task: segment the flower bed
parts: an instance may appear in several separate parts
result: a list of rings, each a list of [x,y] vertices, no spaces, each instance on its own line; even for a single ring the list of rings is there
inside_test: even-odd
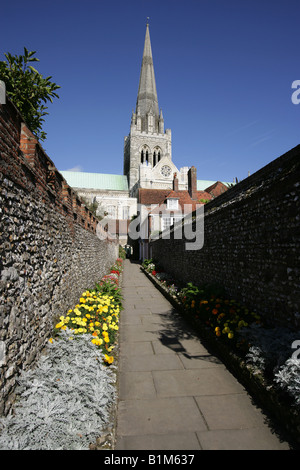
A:
[[[90,334],[92,338],[91,341],[94,345],[100,348],[104,354],[104,361],[108,364],[112,364],[114,360],[114,356],[106,354],[112,352],[115,346],[116,338],[116,333],[119,329],[118,324],[122,298],[119,286],[119,277],[121,272],[122,260],[118,258],[110,273],[104,276],[94,289],[83,292],[78,304],[65,315],[60,317],[60,322],[56,324],[55,329],[56,335],[61,330],[69,329],[71,333],[75,335],[84,334]],[[52,337],[49,342],[54,342]]]
[[[122,306],[122,299],[119,282],[122,271],[122,260],[118,259],[108,275],[101,279],[94,289],[83,292],[77,305],[65,315],[60,317],[54,328],[54,332],[45,351],[34,369],[22,373],[19,379],[19,386],[16,391],[17,397],[14,413],[0,420],[0,450],[82,450],[91,448],[108,449],[113,447],[115,426],[117,369],[115,362],[117,357],[118,325],[119,317]]]
[[[228,298],[222,286],[216,285],[195,286],[190,283],[183,286],[168,276],[169,281],[164,283],[162,274],[163,270],[159,266],[160,276],[156,274],[156,265],[153,260],[146,260],[142,267],[144,272],[167,298],[177,310],[183,314],[193,326],[199,335],[228,368],[243,384],[265,410],[280,423],[281,428],[287,432],[290,439],[296,447],[300,447],[300,360],[294,357],[292,347],[300,337],[298,333],[287,328],[272,327],[264,324],[261,317],[257,312],[251,311],[235,300]]]

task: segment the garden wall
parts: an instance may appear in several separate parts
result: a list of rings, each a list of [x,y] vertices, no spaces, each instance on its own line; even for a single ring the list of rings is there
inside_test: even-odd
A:
[[[51,335],[54,321],[77,303],[82,292],[91,287],[107,273],[118,255],[118,244],[104,233],[99,237],[100,227],[96,218],[81,202],[74,191],[67,184],[52,162],[23,121],[21,116],[8,98],[5,105],[0,105],[0,247],[1,252],[0,309],[0,382],[1,391],[0,413],[7,413],[11,405],[17,375],[21,370],[33,365]]]
[[[299,327],[300,321],[300,147],[297,146],[230,189],[205,205],[204,228],[204,244],[202,249],[195,251],[185,249],[186,239],[175,239],[172,230],[170,239],[159,238],[151,243],[152,256],[161,262],[165,270],[179,280],[200,285],[204,283],[220,283],[225,287],[232,298],[236,299],[261,313],[272,324]]]

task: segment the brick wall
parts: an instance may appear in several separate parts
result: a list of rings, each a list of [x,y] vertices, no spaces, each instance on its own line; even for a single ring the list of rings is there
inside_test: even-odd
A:
[[[184,238],[178,240],[171,236],[169,240],[159,239],[151,243],[152,256],[160,260],[165,269],[184,282],[192,282],[197,285],[216,282],[223,284],[231,297],[239,300],[264,315],[265,319],[273,323],[294,327],[300,326],[300,146],[297,146],[258,171],[212,201],[205,205],[204,230],[204,247],[197,251],[186,251]]]
[[[10,409],[17,375],[21,370],[31,366],[38,357],[51,335],[56,319],[77,303],[82,292],[91,287],[108,271],[118,255],[118,245],[107,237],[99,239],[99,225],[92,213],[83,205],[73,190],[67,184],[34,136],[24,123],[21,116],[11,102],[7,98],[7,103],[0,106],[0,246],[1,253],[0,276],[0,343],[6,354],[0,360],[0,384],[1,390],[0,413],[6,413]]]

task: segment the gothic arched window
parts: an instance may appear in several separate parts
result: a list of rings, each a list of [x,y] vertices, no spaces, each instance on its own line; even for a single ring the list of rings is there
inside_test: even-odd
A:
[[[157,162],[156,159],[156,151],[154,151],[153,156],[153,168],[155,166]]]
[[[141,158],[141,163],[149,162],[149,148],[145,145],[144,145],[140,152]]]
[[[161,157],[161,151],[159,147],[157,147],[154,149],[153,156],[153,167],[160,161]]]

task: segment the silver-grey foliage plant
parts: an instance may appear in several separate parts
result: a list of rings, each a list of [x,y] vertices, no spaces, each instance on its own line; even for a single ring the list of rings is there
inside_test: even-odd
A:
[[[274,383],[280,389],[288,393],[293,400],[295,407],[300,408],[300,358],[293,358],[293,351],[292,346],[295,340],[299,340],[299,332],[282,327],[272,328],[264,328],[258,325],[251,326],[240,331],[240,336],[245,338],[252,344],[246,356],[246,362],[256,367],[262,371],[269,370],[269,374],[272,373]]]
[[[289,358],[283,365],[275,375],[275,381],[281,389],[286,390],[289,395],[294,399],[295,403],[299,408],[300,404],[300,363],[299,359]]]
[[[18,400],[13,413],[0,420],[0,450],[89,450],[89,444],[94,443],[111,420],[111,408],[114,404],[116,395],[114,366],[107,367],[103,363],[103,353],[91,342],[91,335],[80,335],[75,337],[69,329],[61,332],[59,339],[48,345],[47,352],[40,359],[36,367],[20,375],[17,391]]]

